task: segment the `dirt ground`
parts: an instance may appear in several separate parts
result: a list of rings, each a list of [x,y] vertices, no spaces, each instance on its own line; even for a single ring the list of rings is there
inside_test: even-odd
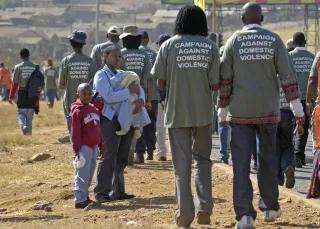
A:
[[[32,137],[21,137],[20,131],[16,122],[15,107],[0,103],[0,175],[0,228],[113,228],[175,228],[173,217],[176,205],[175,204],[172,161],[162,162],[154,161],[141,165],[136,165],[126,169],[126,183],[127,192],[135,194],[137,198],[127,201],[117,201],[94,206],[85,210],[74,210],[73,195],[73,175],[71,145],[58,143],[57,139],[65,132],[64,122],[60,103],[54,110],[49,110],[42,104],[40,116],[35,118],[35,128]],[[222,169],[213,166],[213,186],[215,203],[214,212],[211,218],[212,224],[208,227],[202,227],[194,223],[192,228],[234,228],[235,222],[235,217],[232,205],[232,177]],[[320,228],[320,211],[292,198],[281,196],[280,201],[283,212],[283,216],[275,223],[262,223],[262,213],[258,212],[257,228]],[[44,161],[28,163],[26,159],[37,153],[47,153],[53,156]],[[32,210],[32,206],[39,201],[46,201],[50,203],[49,210]],[[255,190],[255,206],[257,206],[258,192]]]

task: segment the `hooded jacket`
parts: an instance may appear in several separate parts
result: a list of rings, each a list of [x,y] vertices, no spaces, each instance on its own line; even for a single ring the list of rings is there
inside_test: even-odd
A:
[[[77,99],[76,102],[72,103],[71,107],[72,127],[71,125],[72,146],[75,153],[78,153],[82,145],[86,145],[93,149],[97,145],[101,145],[101,138],[100,117],[100,113],[97,108],[96,108],[91,104],[86,105],[82,103],[80,99]]]

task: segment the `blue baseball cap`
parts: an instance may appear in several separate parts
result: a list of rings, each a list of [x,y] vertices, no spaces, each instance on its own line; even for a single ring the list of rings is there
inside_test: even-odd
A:
[[[85,32],[84,31],[76,30],[77,31],[73,31],[68,37],[70,41],[73,41],[80,44],[86,44],[86,40],[87,36]]]

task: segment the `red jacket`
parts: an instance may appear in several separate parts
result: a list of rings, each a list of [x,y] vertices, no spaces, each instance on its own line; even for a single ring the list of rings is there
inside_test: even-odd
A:
[[[72,127],[71,125],[72,146],[75,153],[78,153],[82,145],[86,145],[92,148],[97,145],[101,145],[101,137],[100,116],[100,112],[91,104],[85,105],[77,98],[76,102],[72,103],[71,107]]]

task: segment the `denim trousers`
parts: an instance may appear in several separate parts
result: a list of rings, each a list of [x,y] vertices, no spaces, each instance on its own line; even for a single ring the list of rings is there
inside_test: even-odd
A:
[[[18,108],[18,121],[21,129],[22,128],[27,127],[26,135],[31,135],[32,133],[32,124],[34,112],[34,109],[32,108]]]
[[[75,201],[76,203],[80,203],[86,201],[89,195],[88,192],[96,166],[96,160],[98,151],[98,147],[96,146],[93,148],[88,147],[87,145],[83,145],[80,150],[79,153],[85,160],[86,161],[83,167],[79,168],[75,168],[75,185],[74,189]]]
[[[228,161],[229,157],[229,151],[228,153],[229,143],[230,143],[228,138],[229,136],[229,126],[227,125],[222,125],[220,122],[218,125],[218,130],[220,142],[220,154],[221,160],[226,161]]]
[[[138,139],[136,145],[136,150],[137,154],[144,154],[147,149],[147,153],[151,153],[155,150],[156,142],[156,126],[158,107],[158,101],[153,99],[152,104],[152,110],[148,112],[151,122],[150,124],[146,125],[143,129],[141,138]]]
[[[279,164],[279,174],[278,176],[281,181],[284,179],[284,173],[289,166],[295,167],[294,166],[294,149],[293,140],[294,124],[295,126],[294,120],[294,116],[291,110],[287,110],[283,109],[281,111],[281,120],[279,124],[278,123],[277,136],[277,148]]]
[[[257,214],[252,204],[253,196],[253,190],[250,178],[250,165],[252,153],[255,151],[256,135],[258,136],[259,140],[258,164],[259,164],[257,172],[258,184],[260,195],[259,207],[262,211],[267,210],[278,210],[279,208],[278,198],[279,194],[278,187],[278,158],[276,146],[276,142],[277,124],[237,124],[231,123],[231,147],[234,177],[233,178],[233,202],[237,220],[240,220],[244,216],[251,216],[255,219]]]

